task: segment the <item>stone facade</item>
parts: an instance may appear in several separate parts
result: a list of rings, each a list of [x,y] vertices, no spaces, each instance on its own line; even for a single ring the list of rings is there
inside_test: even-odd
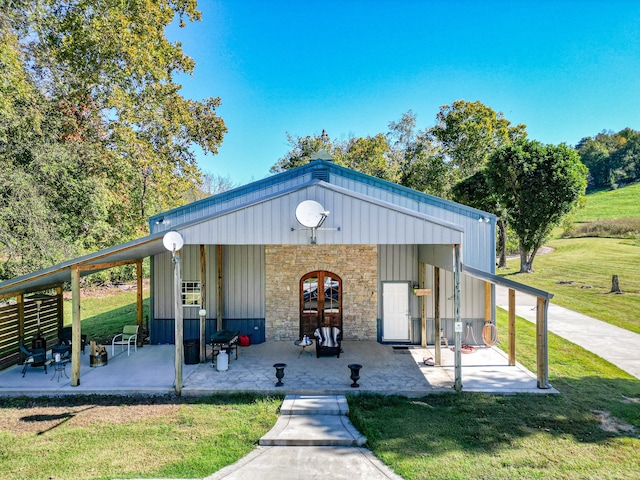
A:
[[[343,335],[345,340],[377,340],[377,307],[378,285],[377,264],[378,250],[376,245],[266,245],[265,250],[265,267],[266,283],[265,330],[267,340],[284,340],[293,341],[298,338],[300,319],[300,280],[307,273],[319,270],[329,271],[339,276],[343,283]]]

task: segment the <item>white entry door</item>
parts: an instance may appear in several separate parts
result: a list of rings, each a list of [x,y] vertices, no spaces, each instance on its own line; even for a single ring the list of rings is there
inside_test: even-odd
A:
[[[409,323],[410,319],[409,306],[409,282],[396,283],[386,282],[383,285],[383,341],[409,341]]]

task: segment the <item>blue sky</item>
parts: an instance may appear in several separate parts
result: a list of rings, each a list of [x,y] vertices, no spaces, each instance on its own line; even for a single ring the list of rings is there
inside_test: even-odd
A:
[[[640,131],[640,1],[409,1],[353,0],[295,1],[201,0],[202,21],[168,29],[168,39],[182,42],[183,50],[196,61],[195,75],[179,77],[183,96],[196,99],[220,95],[223,105],[217,110],[229,129],[217,156],[199,155],[199,163],[203,171],[229,177],[236,185],[266,177],[271,166],[289,150],[286,133],[299,136],[319,134],[324,128],[333,140],[386,133],[389,124],[410,109],[417,115],[418,129],[433,126],[439,107],[459,99],[478,101],[504,114],[513,124],[526,123],[529,137],[546,143],[575,145],[581,138],[606,130],[618,131],[627,126]]]

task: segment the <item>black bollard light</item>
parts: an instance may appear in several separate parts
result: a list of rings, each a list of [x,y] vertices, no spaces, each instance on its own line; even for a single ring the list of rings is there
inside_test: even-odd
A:
[[[356,382],[360,379],[360,373],[359,375],[360,370],[363,366],[359,364],[351,364],[347,366],[351,370],[351,374],[350,377],[353,383],[351,385],[352,388],[358,388],[359,386],[360,385]]]
[[[275,385],[276,387],[280,387],[284,385],[282,381],[282,380],[284,376],[284,369],[287,365],[284,363],[277,363],[272,366],[276,369],[276,374],[275,374],[278,381]]]

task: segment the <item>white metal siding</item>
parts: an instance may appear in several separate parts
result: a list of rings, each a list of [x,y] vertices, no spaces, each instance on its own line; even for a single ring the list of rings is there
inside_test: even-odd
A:
[[[189,245],[214,242],[218,244],[309,244],[310,230],[299,230],[301,226],[295,218],[295,209],[302,200],[317,200],[331,213],[323,228],[340,227],[340,231],[321,230],[317,232],[317,243],[322,244],[422,244],[440,243],[448,244],[461,242],[462,233],[456,229],[405,212],[399,211],[317,185],[314,185],[231,212],[179,230]]]
[[[224,318],[264,318],[265,303],[264,298],[264,245],[240,245],[236,246],[223,246],[223,293],[224,299],[223,314]],[[154,262],[154,318],[174,318],[174,292],[173,287],[174,275],[171,254],[167,252],[156,256]],[[206,302],[207,318],[217,318],[218,288],[217,245],[206,245],[206,257],[207,285]],[[200,281],[200,245],[186,245],[180,252],[182,276],[183,281]],[[199,307],[188,307],[183,309],[184,318],[198,318]]]
[[[265,268],[264,245],[238,245],[236,246],[225,246],[223,250],[224,302],[224,317],[236,319],[245,318],[265,318]]]
[[[382,282],[389,281],[406,281],[412,284],[417,284],[418,280],[419,263],[418,258],[418,249],[416,245],[378,245],[378,298],[382,300]],[[411,318],[420,317],[419,303],[418,299],[415,295],[411,295],[409,307]],[[382,302],[378,301],[378,318],[382,318]]]

